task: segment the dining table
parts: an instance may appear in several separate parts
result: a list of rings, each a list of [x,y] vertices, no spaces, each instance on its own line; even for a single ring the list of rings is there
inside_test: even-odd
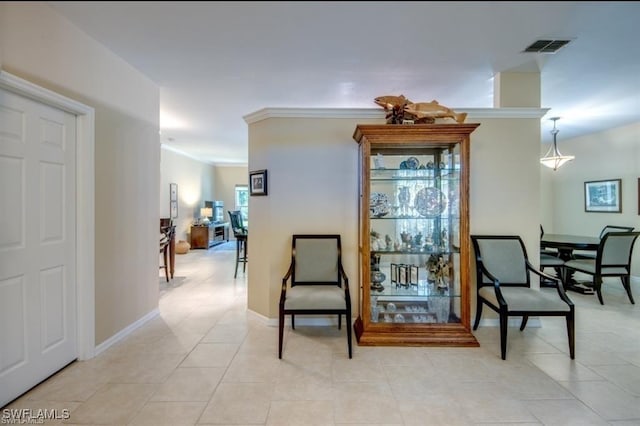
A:
[[[566,262],[574,258],[574,250],[591,251],[595,252],[597,251],[601,241],[599,237],[565,234],[542,234],[540,242],[541,248],[554,248],[558,250],[558,257]],[[565,289],[584,294],[594,294],[593,288],[584,282],[577,282],[573,277],[573,273],[567,272]]]

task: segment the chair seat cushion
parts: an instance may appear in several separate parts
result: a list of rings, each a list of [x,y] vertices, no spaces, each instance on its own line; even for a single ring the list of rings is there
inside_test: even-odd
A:
[[[541,312],[550,311],[570,311],[569,305],[560,299],[555,290],[552,292],[541,291],[525,287],[509,287],[503,286],[501,289],[502,294],[508,306],[508,311],[537,311]],[[477,292],[481,297],[497,307],[499,307],[493,286],[484,286]]]
[[[284,306],[285,310],[334,310],[341,309],[346,310],[345,290],[340,287],[333,285],[296,285],[287,290],[285,302]]]
[[[541,254],[540,257],[540,265],[546,267],[548,267],[563,266],[565,262],[561,259],[557,257],[549,255]]]
[[[565,263],[565,266],[576,270],[582,272],[593,275],[596,273],[596,263],[595,259],[573,259],[575,260],[570,260]],[[628,274],[627,268],[621,267],[609,267],[603,266],[600,272],[604,275],[612,274],[617,275],[623,275]]]

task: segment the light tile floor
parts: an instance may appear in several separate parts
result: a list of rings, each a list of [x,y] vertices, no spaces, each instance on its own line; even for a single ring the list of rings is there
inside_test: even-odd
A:
[[[286,330],[283,360],[277,359],[277,328],[266,325],[246,310],[246,279],[242,273],[233,280],[234,254],[232,243],[206,250],[199,250],[177,257],[177,276],[167,288],[162,290],[159,304],[161,315],[91,361],[76,362],[10,404],[7,408],[54,409],[71,411],[66,424],[165,425],[381,425],[640,425],[640,306],[630,305],[618,280],[606,287],[605,306],[600,306],[596,297],[569,293],[577,306],[576,361],[569,359],[565,323],[562,319],[542,319],[542,327],[509,330],[507,361],[500,360],[498,328],[485,326],[476,332],[480,348],[354,347],[354,359],[348,360],[344,332],[331,327],[298,327],[296,331]]]

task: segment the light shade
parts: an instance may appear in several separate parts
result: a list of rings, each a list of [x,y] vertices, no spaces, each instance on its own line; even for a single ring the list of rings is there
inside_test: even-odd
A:
[[[553,120],[554,124],[553,130],[551,132],[553,136],[553,144],[545,155],[545,156],[540,159],[540,163],[545,166],[553,169],[554,171],[566,163],[575,159],[575,156],[567,155],[562,155],[559,151],[557,147],[557,142],[556,137],[559,131],[556,128],[556,122],[560,117],[554,117],[550,119]]]
[[[210,217],[213,215],[213,211],[212,208],[208,207],[204,207],[200,209],[200,216],[203,217]]]
[[[544,157],[540,159],[540,163],[545,166],[556,170],[564,164],[575,159],[575,156],[567,156],[561,155],[556,150],[556,155],[549,155],[549,153]]]

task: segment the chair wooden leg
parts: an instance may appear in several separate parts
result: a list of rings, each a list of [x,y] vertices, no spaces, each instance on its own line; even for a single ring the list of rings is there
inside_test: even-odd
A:
[[[340,314],[338,314],[338,328],[340,331],[341,327],[341,319],[342,315]]]
[[[562,280],[562,284],[565,291],[568,289],[569,284],[569,280],[571,277],[571,271],[567,268],[565,266],[564,271],[564,272],[561,278]]]
[[[627,276],[621,276],[620,278],[624,287],[626,291],[631,304],[635,304],[632,294],[631,289],[630,282],[630,278],[627,274]]]
[[[244,241],[243,248],[243,273],[246,273],[246,268],[248,256],[247,258],[247,241]]]
[[[282,311],[280,311],[279,314],[279,359],[283,358],[282,357],[283,338],[284,322],[284,315]]]
[[[506,360],[507,333],[508,319],[508,315],[505,313],[500,313],[500,334],[501,354],[502,360]]]
[[[572,310],[568,316],[567,314],[566,321],[569,344],[570,356],[571,359],[575,359],[575,335],[574,326],[575,322],[574,317],[574,311]]]
[[[523,315],[522,320],[520,327],[520,331],[523,331],[525,329],[528,319],[528,315]]]
[[[346,327],[347,331],[348,349],[349,360],[350,359],[352,358],[352,334],[351,327],[349,326]]]
[[[169,282],[169,271],[168,264],[167,247],[165,247],[164,251],[163,249],[163,254],[164,268],[165,272],[166,282]]]
[[[240,240],[236,240],[236,262],[235,267],[234,278],[238,277],[237,276],[237,273],[238,265],[240,258],[240,254],[241,242]]]
[[[602,277],[598,276],[594,276],[594,281],[593,279],[594,284],[594,288],[597,294],[598,299],[601,305],[604,305],[601,289],[603,280],[602,281]]]
[[[482,312],[483,304],[480,298],[477,299],[476,311],[475,322],[474,320],[473,330],[477,330],[481,317]]]
[[[348,353],[350,360],[352,357],[352,333],[350,325],[351,317],[351,312],[349,307],[348,306],[345,320],[346,324],[347,331],[348,349]]]
[[[296,330],[295,329],[295,315],[293,314],[291,314],[291,325],[292,329]]]

